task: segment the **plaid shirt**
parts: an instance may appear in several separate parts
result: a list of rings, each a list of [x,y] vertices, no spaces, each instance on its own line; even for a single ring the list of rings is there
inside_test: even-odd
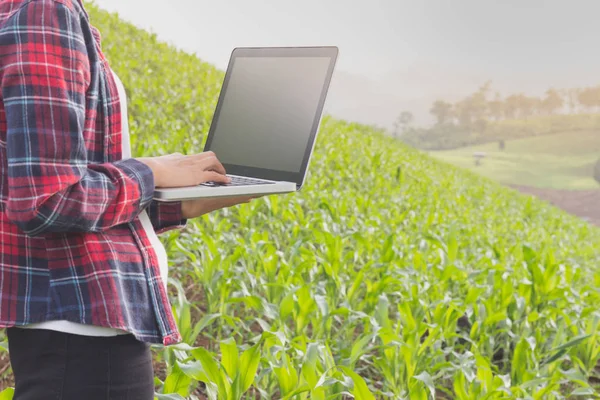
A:
[[[152,170],[135,159],[121,160],[121,118],[117,87],[101,49],[99,32],[92,26],[80,0],[0,0],[0,328],[52,320],[62,320],[127,330],[144,342],[171,345],[181,340],[161,278],[156,255],[137,215],[146,208],[157,233],[184,226],[180,203],[160,204],[152,200],[154,185]]]

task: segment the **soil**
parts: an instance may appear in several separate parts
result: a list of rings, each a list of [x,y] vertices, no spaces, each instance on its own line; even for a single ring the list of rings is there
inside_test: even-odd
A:
[[[8,353],[2,352],[0,355],[0,391],[8,387],[14,387],[14,381],[12,375],[12,371],[10,368],[10,363]]]
[[[569,190],[547,189],[513,185],[512,187],[526,194],[535,196],[555,206],[564,210],[569,213],[579,217],[596,226],[600,226],[600,190]]]

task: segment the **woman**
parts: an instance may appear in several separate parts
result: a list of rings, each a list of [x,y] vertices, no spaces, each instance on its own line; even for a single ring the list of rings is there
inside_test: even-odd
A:
[[[166,293],[167,262],[165,252],[155,233],[183,227],[187,220],[221,208],[247,202],[248,198],[191,201],[180,203],[156,203],[152,198],[155,187],[174,187],[196,185],[207,181],[228,182],[224,168],[213,153],[205,153],[188,156],[177,154],[152,158],[130,158],[125,91],[102,53],[99,33],[91,26],[81,0],[0,0],[0,225],[0,327],[7,328],[10,354],[16,385],[15,400],[46,399],[153,399],[153,376],[150,343],[175,344],[181,340]]]

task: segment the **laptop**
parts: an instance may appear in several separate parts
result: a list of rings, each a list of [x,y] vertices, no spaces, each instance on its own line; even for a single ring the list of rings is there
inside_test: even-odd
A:
[[[154,198],[158,201],[176,201],[209,197],[283,194],[298,191],[303,186],[320,125],[324,105],[338,55],[338,47],[246,47],[233,49],[207,139],[204,151],[213,151],[224,166],[232,182],[228,184],[209,182],[196,186],[177,188],[156,188]]]

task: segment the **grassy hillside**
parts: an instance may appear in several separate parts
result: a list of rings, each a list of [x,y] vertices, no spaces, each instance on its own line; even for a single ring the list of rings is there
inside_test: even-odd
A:
[[[519,398],[562,399],[574,392],[591,396],[597,382],[595,369],[600,353],[598,326],[600,231],[560,211],[501,187],[496,183],[432,159],[364,126],[325,118],[307,184],[301,193],[270,197],[238,208],[219,212],[190,223],[187,229],[162,236],[170,255],[173,304],[187,346],[156,350],[157,392],[166,399],[207,395],[220,399],[341,399],[345,392],[357,398],[424,399],[430,398],[483,399]],[[132,97],[132,126],[137,156],[201,150],[223,74],[190,56],[157,42],[154,38],[92,7],[91,18],[103,33],[105,50]]]
[[[497,143],[473,146],[455,150],[429,153],[436,157],[460,167],[466,168],[503,183],[524,185],[544,188],[565,189],[598,189],[598,184],[593,178],[593,166],[600,157],[600,129],[597,130],[575,131],[516,140],[506,142],[506,147],[504,151],[500,151]],[[473,152],[483,152],[488,153],[481,166],[474,166]]]
[[[600,131],[600,114],[583,114],[579,115],[559,115],[537,116],[525,119],[494,121],[483,121],[483,124],[476,124],[472,128],[448,123],[427,129],[419,128],[411,129],[402,136],[401,140],[410,145],[424,150],[435,151],[458,149],[470,146],[481,145],[496,143],[500,140],[508,141],[539,136],[546,136],[566,132],[577,134],[587,131]]]

